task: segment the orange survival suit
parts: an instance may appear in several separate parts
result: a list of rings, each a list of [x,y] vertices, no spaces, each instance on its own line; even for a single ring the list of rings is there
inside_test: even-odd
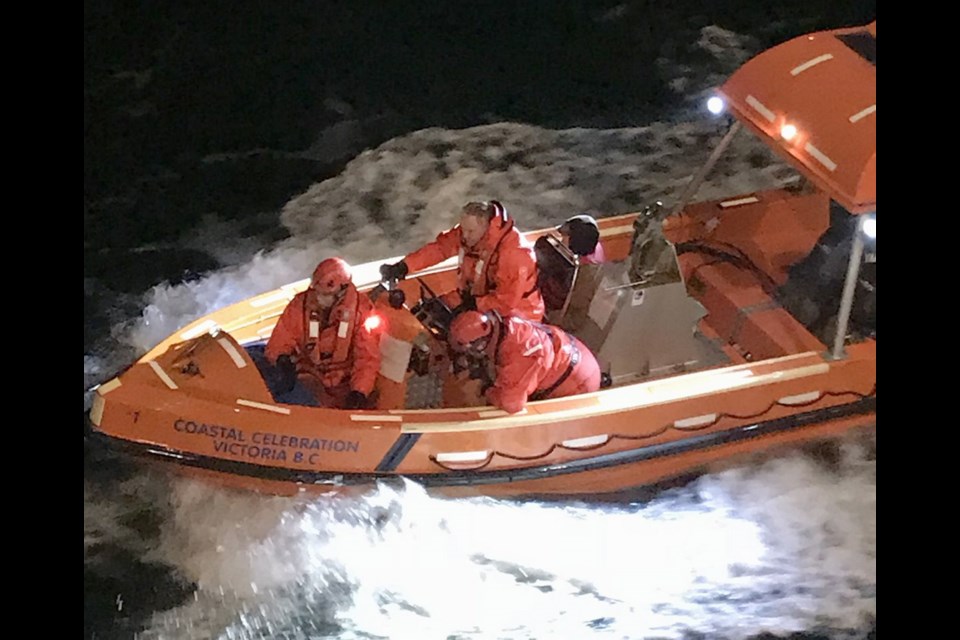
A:
[[[455,350],[464,351],[464,347],[486,331],[489,338],[483,349],[484,355],[493,362],[493,384],[484,393],[490,403],[510,413],[515,413],[523,409],[527,401],[562,397],[599,390],[601,382],[601,369],[592,352],[577,338],[554,326],[526,320],[515,316],[499,318],[496,313],[482,314],[476,311],[468,311],[456,317],[451,325],[451,345]],[[484,323],[492,324],[488,333],[483,327]]]
[[[314,303],[310,288],[296,295],[283,312],[265,348],[265,354],[270,364],[275,364],[279,355],[290,354],[297,356],[296,362],[298,379],[311,390],[323,406],[341,407],[349,391],[357,391],[368,397],[373,390],[381,360],[379,333],[363,325],[373,310],[373,304],[366,295],[361,295],[353,284],[349,283],[340,299],[326,310]]]
[[[460,225],[439,234],[434,241],[407,255],[403,260],[411,272],[419,271],[458,254],[458,291],[449,292],[442,297],[452,309],[461,303],[460,291],[469,291],[474,297],[478,311],[494,310],[503,315],[517,315],[534,320],[541,320],[545,310],[544,303],[537,285],[537,265],[533,245],[516,229],[514,221],[500,204],[496,202],[500,213],[492,218],[485,234],[474,248],[463,247]]]

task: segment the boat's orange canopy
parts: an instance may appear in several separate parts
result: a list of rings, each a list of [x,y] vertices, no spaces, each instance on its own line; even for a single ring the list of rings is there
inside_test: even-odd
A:
[[[876,210],[876,20],[865,26],[824,31],[800,36],[760,53],[742,66],[721,86],[720,91],[739,120],[751,128],[788,161],[851,213],[864,213]],[[794,125],[797,133],[788,141],[782,134],[784,125]]]

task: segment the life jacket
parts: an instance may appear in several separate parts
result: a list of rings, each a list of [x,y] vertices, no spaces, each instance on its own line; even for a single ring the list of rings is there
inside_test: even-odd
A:
[[[318,378],[324,387],[335,387],[349,378],[351,367],[351,352],[354,333],[357,329],[357,323],[360,312],[359,294],[354,287],[348,287],[341,298],[328,310],[321,309],[312,300],[309,295],[305,301],[303,311],[304,338],[300,343],[305,346],[298,362],[298,371],[310,374]]]
[[[470,291],[474,297],[481,297],[495,290],[497,284],[491,275],[497,272],[501,257],[501,248],[505,239],[513,233],[518,234],[514,229],[516,222],[505,213],[491,219],[488,231],[475,247],[469,249],[463,246],[461,237],[461,245],[458,252],[458,289],[462,291]],[[538,291],[535,271],[530,280],[529,287],[524,290],[523,297],[527,298]]]
[[[533,323],[536,329],[546,334],[553,346],[553,365],[548,376],[541,382],[536,391],[529,395],[529,400],[538,400],[548,398],[567,380],[581,361],[582,353],[576,341],[567,333],[557,328],[541,323]]]
[[[493,403],[511,413],[520,410],[527,401],[561,397],[575,393],[598,390],[600,382],[599,366],[590,351],[573,336],[553,326],[512,317],[503,319],[500,332],[492,349],[496,371],[495,382],[488,396]],[[520,361],[534,356],[536,371],[534,377],[529,376],[531,364]]]

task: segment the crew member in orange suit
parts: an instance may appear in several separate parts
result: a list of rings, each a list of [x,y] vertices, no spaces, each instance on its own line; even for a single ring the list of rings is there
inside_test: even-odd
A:
[[[341,258],[329,258],[320,262],[314,271],[308,289],[296,295],[285,308],[267,343],[264,353],[268,362],[276,367],[283,381],[279,386],[289,393],[296,382],[307,388],[320,406],[350,409],[367,408],[371,405],[370,395],[374,388],[381,361],[379,344],[378,317],[368,296],[360,294],[352,282],[350,266]]]
[[[537,265],[533,246],[516,228],[514,221],[499,201],[471,202],[463,206],[459,223],[451,229],[440,233],[434,241],[409,254],[400,262],[380,266],[383,280],[399,280],[412,273],[436,264],[455,255],[459,256],[457,290],[445,293],[441,298],[453,309],[458,312],[467,310],[496,311],[504,315],[516,315],[533,320],[541,320],[544,314],[544,303],[537,285]]]
[[[599,390],[601,383],[600,366],[591,351],[575,337],[556,327],[512,316],[502,317],[496,312],[467,311],[456,316],[451,324],[449,338],[451,348],[457,352],[482,361],[488,369],[489,386],[484,392],[487,401],[509,413],[515,413],[523,409],[528,401],[569,396]]]

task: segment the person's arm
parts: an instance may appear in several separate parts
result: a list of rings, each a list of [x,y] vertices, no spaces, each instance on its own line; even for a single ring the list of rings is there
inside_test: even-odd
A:
[[[351,375],[351,389],[363,393],[366,397],[372,392],[381,363],[380,334],[379,330],[369,330],[363,323],[372,311],[372,307],[362,311],[357,321],[357,325],[354,332],[352,348],[353,354],[353,365]]]
[[[502,248],[493,278],[496,283],[496,288],[485,295],[477,298],[476,303],[477,309],[484,312],[494,309],[502,313],[509,313],[521,306],[523,296],[537,286],[537,271],[535,260],[532,253],[518,246]]]
[[[494,384],[486,393],[487,399],[494,405],[511,414],[518,412],[524,408],[529,395],[537,389],[541,373],[540,358],[542,354],[542,345],[528,343],[523,345],[505,344],[501,346],[500,364],[497,368]]]
[[[407,255],[404,259],[410,274],[434,265],[457,254],[460,246],[460,228],[458,224],[453,228],[438,235],[434,241]]]
[[[272,332],[265,348],[264,354],[270,364],[275,366],[278,356],[286,354],[292,355],[298,353],[303,333],[303,294],[298,294],[285,308]]]

